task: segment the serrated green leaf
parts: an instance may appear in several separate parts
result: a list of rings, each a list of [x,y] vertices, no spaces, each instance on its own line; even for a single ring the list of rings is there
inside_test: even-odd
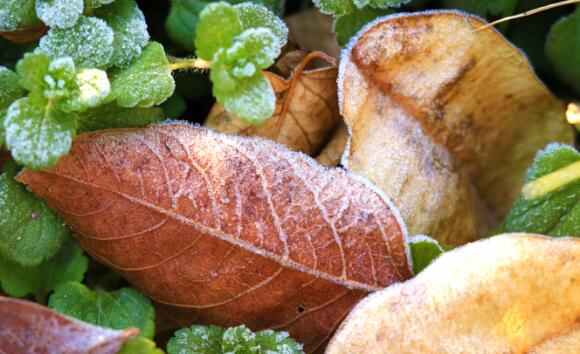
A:
[[[357,33],[364,26],[368,23],[379,17],[384,16],[393,12],[392,10],[371,8],[370,6],[362,9],[354,9],[351,13],[336,18],[333,25],[333,30],[336,34],[336,39],[339,45],[343,46],[348,43],[349,39]]]
[[[160,104],[173,94],[175,87],[175,83],[171,73],[171,70],[162,45],[156,42],[152,42],[145,47],[140,57],[132,64],[128,67],[121,70],[112,77],[112,94],[120,106],[125,107],[148,107]]]
[[[36,265],[50,258],[56,254],[67,237],[69,232],[57,215],[49,209],[45,203],[27,191],[25,187],[16,182],[12,173],[3,173],[0,177],[0,257],[6,261],[11,261],[22,265],[31,266]]]
[[[111,4],[111,3],[115,1],[116,0],[84,0],[86,9],[87,8],[92,9],[100,7],[103,5]]]
[[[73,26],[78,20],[84,9],[84,0],[36,0],[36,14],[44,23],[50,27],[67,28]]]
[[[439,245],[437,241],[429,237],[422,235],[419,235],[409,238],[409,245],[413,266],[413,273],[416,275],[428,266],[433,261],[444,252],[444,249]]]
[[[172,0],[169,14],[166,21],[165,26],[167,33],[171,39],[189,51],[194,51],[194,39],[196,35],[196,29],[199,19],[199,14],[210,1],[194,0]]]
[[[212,62],[214,56],[220,48],[229,48],[233,41],[234,37],[242,32],[242,23],[237,12],[233,6],[223,2],[208,4],[201,12],[196,30],[195,44],[198,57]]]
[[[164,354],[163,350],[157,348],[155,342],[140,336],[125,342],[117,354]]]
[[[227,0],[228,3],[234,4],[251,3],[261,5],[265,7],[280,17],[283,13],[286,1],[284,0]]]
[[[83,250],[74,238],[67,236],[66,240],[56,255],[47,260],[37,265],[31,266],[23,266],[0,255],[0,283],[2,288],[9,296],[18,297],[23,297],[29,295],[34,295],[38,299],[43,298],[59,286],[70,281],[78,282],[82,280],[83,276],[87,269],[88,265],[88,258],[83,255]]]
[[[280,48],[286,44],[288,35],[288,29],[284,22],[267,8],[265,6],[248,2],[247,2],[234,6],[242,23],[243,30],[262,27],[271,30],[272,32],[278,39]]]
[[[386,9],[391,8],[397,8],[412,1],[413,0],[365,0],[365,2],[368,2],[368,5],[374,8]],[[518,0],[513,0],[516,1]]]
[[[560,80],[574,89],[577,94],[580,94],[580,6],[578,6],[576,11],[571,15],[563,18],[554,24],[549,33],[546,42],[546,55],[553,68],[554,71]]]
[[[92,131],[113,128],[142,127],[165,118],[163,111],[157,107],[152,107],[144,108],[138,107],[128,108],[120,107],[115,102],[97,107],[77,115],[78,127],[77,132]]]
[[[134,0],[117,0],[110,5],[101,7],[94,12],[94,14],[104,20],[113,30],[115,34],[113,43],[114,49],[111,59],[111,64],[116,66],[123,67],[128,65],[141,55],[142,50],[148,43],[150,38],[144,16]]]
[[[16,70],[18,74],[20,85],[30,91],[43,90],[45,85],[44,78],[48,71],[50,61],[49,57],[42,53],[28,53],[16,64]]]
[[[535,233],[559,237],[564,236],[571,236],[580,237],[580,179],[563,186],[555,191],[536,199],[519,198],[510,210],[498,232],[516,232]],[[580,155],[573,147],[559,144],[551,144],[538,153],[531,168],[527,172],[526,181],[529,182],[580,160]]]
[[[276,332],[267,330],[255,333],[244,326],[233,327],[224,331],[220,328],[215,326],[209,326],[193,325],[193,326],[176,331],[174,336],[169,341],[167,347],[168,354],[218,354],[227,353],[250,354],[285,354],[302,353],[302,346],[288,336],[287,332]]]
[[[226,69],[234,78],[245,78],[254,76],[259,71],[272,65],[280,53],[280,48],[278,40],[274,34],[268,29],[264,28],[252,28],[245,31],[234,39],[233,44],[225,51],[225,55],[216,55],[215,61],[220,63],[219,69]]]
[[[66,154],[70,149],[76,128],[76,118],[74,113],[67,113],[56,107],[52,107],[49,103],[40,99],[34,99],[30,96],[15,101],[8,109],[4,122],[7,146],[15,160],[31,169],[49,168],[55,165],[60,157]]]
[[[48,55],[54,58],[65,57],[72,57],[79,68],[103,68],[107,67],[114,52],[114,33],[104,20],[93,17],[81,16],[76,24],[72,27],[64,29],[58,28],[52,28],[46,35],[41,38],[37,51]]]
[[[36,25],[39,21],[35,12],[35,0],[2,0],[0,3],[0,31],[11,31],[22,28],[30,27]]]
[[[313,0],[314,4],[320,9],[320,11],[326,14],[330,14],[334,16],[340,16],[348,14],[353,11],[355,7],[352,0]]]
[[[19,84],[19,79],[16,73],[0,65],[0,149],[5,143],[5,133],[3,125],[5,115],[8,108],[12,102],[24,96],[26,92]]]
[[[132,288],[124,288],[111,292],[98,289],[92,291],[84,285],[79,283],[70,282],[57,288],[49,300],[49,307],[65,315],[79,319],[86,322],[113,329],[125,329],[129,327],[137,327],[140,331],[140,335],[146,338],[152,338],[154,334],[154,321],[155,313],[153,307],[148,299],[136,290]]]

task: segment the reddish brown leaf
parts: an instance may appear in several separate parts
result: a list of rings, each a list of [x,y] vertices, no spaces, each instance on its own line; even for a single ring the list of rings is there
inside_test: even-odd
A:
[[[122,331],[103,328],[96,326],[65,316],[35,303],[0,296],[0,353],[32,353],[36,354],[51,353],[73,354],[80,353],[103,354],[113,354],[118,352],[124,342],[137,335],[139,330],[132,328]]]
[[[326,170],[307,157],[266,141],[224,135],[182,124],[171,124],[139,129],[112,130],[79,135],[68,157],[64,157],[54,170],[41,172],[25,171],[17,179],[29,185],[31,190],[45,199],[77,233],[82,244],[91,255],[120,273],[148,296],[174,310],[182,309],[182,315],[174,318],[180,327],[193,322],[230,326],[243,323],[254,329],[271,328],[287,330],[309,350],[316,348],[329,336],[354,304],[367,292],[381,289],[411,276],[406,252],[405,231],[396,212],[382,194],[365,182],[338,169]]]
[[[0,32],[0,37],[17,44],[24,44],[35,41],[39,39],[47,32],[47,28],[45,24],[41,22],[38,25],[31,27],[8,32]]]

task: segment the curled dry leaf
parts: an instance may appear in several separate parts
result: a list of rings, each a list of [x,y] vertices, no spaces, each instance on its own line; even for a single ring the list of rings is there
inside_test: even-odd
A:
[[[257,126],[246,123],[239,118],[224,110],[223,106],[217,103],[213,107],[204,125],[219,132],[254,137],[263,137],[283,144],[294,150],[303,152],[309,155],[316,155],[325,145],[341,120],[338,110],[338,103],[336,85],[338,71],[333,59],[320,52],[312,52],[304,57],[293,70],[291,77],[287,80],[271,72],[266,73],[276,94],[276,109],[274,115],[263,125]],[[307,70],[308,65],[316,59],[323,59],[326,64],[323,68]],[[294,58],[293,51],[285,56]],[[286,62],[283,57],[282,62]]]
[[[48,28],[44,23],[40,22],[39,24],[32,27],[21,29],[16,30],[8,32],[0,32],[0,37],[5,39],[16,44],[24,44],[35,41],[41,38],[47,32]]]
[[[366,182],[337,169],[325,170],[309,158],[267,141],[225,135],[182,124],[171,124],[139,129],[112,130],[80,135],[69,154],[51,171],[23,171],[17,178],[45,200],[74,230],[85,249],[96,259],[117,271],[149,297],[173,311],[176,326],[185,326],[193,322],[230,326],[243,323],[255,330],[265,328],[286,330],[309,351],[323,343],[355,303],[368,292],[380,289],[410,277],[404,227],[386,199]]]
[[[564,117],[564,107],[535,76],[525,57],[496,31],[491,28],[475,31],[485,23],[479,19],[455,12],[430,12],[386,17],[370,25],[354,39],[344,54],[339,75],[339,94],[341,111],[351,132],[350,149],[345,153],[343,164],[351,171],[367,177],[392,198],[401,211],[411,234],[427,234],[448,245],[457,245],[482,237],[503,217],[518,195],[524,180],[525,170],[531,163],[536,152],[552,140],[572,144],[573,134]]]
[[[578,349],[578,320],[580,316],[580,266],[580,239],[552,239],[544,236],[521,234],[506,234],[469,244],[442,255],[413,279],[368,296],[356,306],[337,332],[327,349],[327,354],[350,353],[468,353],[476,352],[495,353],[526,353],[535,349],[538,354],[559,347],[563,353]]]
[[[58,353],[69,354],[80,353],[103,354],[114,354],[118,352],[124,342],[136,336],[139,330],[132,328],[123,331],[103,328],[86,323],[60,314],[52,310],[34,303],[0,296],[0,317],[2,321],[0,327],[0,352],[5,353]]]
[[[314,8],[312,8],[292,15],[285,18],[285,22],[289,30],[288,37],[290,43],[294,43],[301,49],[305,51],[321,51],[336,59],[340,59],[340,53],[341,49],[336,40],[334,32],[332,31],[333,21],[331,16],[323,14]]]
[[[349,138],[348,128],[347,127],[342,120],[341,120],[332,137],[330,141],[324,148],[316,158],[317,162],[324,166],[331,167],[336,167],[340,162]]]

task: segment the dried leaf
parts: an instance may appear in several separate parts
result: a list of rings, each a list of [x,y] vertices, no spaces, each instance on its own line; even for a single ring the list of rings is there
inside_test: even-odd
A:
[[[28,28],[13,30],[15,31],[0,32],[0,37],[1,37],[13,43],[18,44],[24,44],[32,42],[37,40],[41,38],[46,33],[48,29],[44,23],[40,22],[39,24]]]
[[[243,323],[254,330],[265,328],[286,330],[309,350],[316,348],[326,339],[354,304],[367,292],[380,289],[411,276],[406,252],[405,231],[389,201],[367,183],[340,170],[324,170],[302,154],[292,152],[270,142],[225,135],[182,124],[150,126],[146,129],[119,129],[79,135],[70,153],[51,171],[23,171],[17,179],[47,201],[77,233],[82,245],[97,260],[110,266],[150,298],[165,305],[165,312],[170,311],[176,328],[193,323],[212,324],[228,327]]]
[[[258,126],[246,123],[239,118],[224,110],[223,106],[216,103],[212,109],[205,123],[206,126],[220,132],[253,137],[263,137],[283,144],[294,150],[303,152],[310,155],[315,155],[324,147],[333,131],[341,120],[338,110],[338,102],[336,88],[336,80],[338,72],[333,59],[320,52],[312,52],[302,59],[293,72],[292,76],[287,80],[275,74],[268,72],[267,76],[276,94],[276,109],[274,114],[265,124]],[[323,59],[326,65],[322,68],[307,70],[308,65],[316,59]],[[293,51],[287,55],[294,59]]]
[[[123,331],[107,329],[89,324],[60,314],[47,308],[31,302],[0,296],[0,317],[2,321],[0,328],[0,347],[2,352],[9,353],[70,353],[115,354],[125,342],[138,334],[138,330],[131,328]]]
[[[346,146],[349,136],[348,129],[342,120],[341,120],[330,141],[324,148],[316,158],[317,162],[324,166],[331,167],[336,167],[340,162]]]
[[[370,26],[353,40],[342,61],[339,76],[339,95],[342,113],[351,131],[350,148],[342,162],[349,170],[367,177],[392,198],[401,211],[411,234],[427,234],[448,245],[462,244],[481,237],[498,224],[518,195],[524,180],[525,171],[537,151],[553,140],[572,144],[573,135],[564,118],[564,107],[536,77],[524,56],[492,28],[475,31],[485,23],[477,18],[455,12],[432,12],[386,17]]]
[[[570,349],[570,342],[578,336],[578,319],[580,315],[580,266],[580,240],[570,238],[557,240],[542,236],[525,234],[506,234],[476,242],[443,254],[415,278],[371,295],[359,303],[343,323],[328,347],[326,354],[349,353],[468,353],[476,352],[495,353],[527,353],[534,349],[539,353],[558,346]]]
[[[336,59],[340,59],[340,53],[341,49],[335,39],[335,35],[332,31],[333,21],[331,16],[323,14],[316,9],[312,8],[284,18],[289,31],[288,38],[291,43],[295,43],[299,48],[305,51],[321,51]]]

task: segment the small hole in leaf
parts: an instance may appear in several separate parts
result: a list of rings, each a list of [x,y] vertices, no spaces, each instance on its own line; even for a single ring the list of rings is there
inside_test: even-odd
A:
[[[298,311],[299,313],[303,313],[305,310],[304,305],[303,307],[302,305],[298,307]]]

